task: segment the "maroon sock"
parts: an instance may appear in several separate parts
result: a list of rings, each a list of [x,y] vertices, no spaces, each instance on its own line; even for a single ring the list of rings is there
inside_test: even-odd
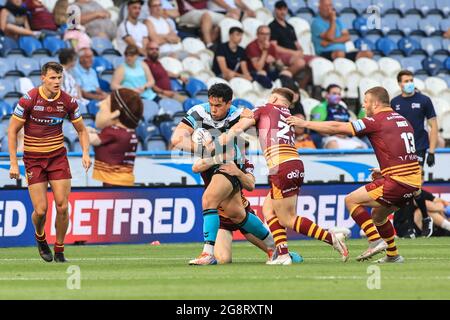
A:
[[[54,249],[55,253],[60,253],[64,252],[64,244],[62,244],[55,242]]]
[[[35,239],[40,242],[42,242],[46,241],[46,236],[45,231],[40,237],[35,231]]]

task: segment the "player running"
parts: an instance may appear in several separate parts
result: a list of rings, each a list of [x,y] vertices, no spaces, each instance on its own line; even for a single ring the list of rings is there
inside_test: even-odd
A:
[[[272,235],[269,232],[268,241],[264,242],[240,227],[228,218],[222,207],[218,207],[219,211],[220,225],[214,248],[214,255],[220,264],[232,263],[232,250],[233,232],[238,230],[243,234],[246,239],[267,254],[270,261],[275,251],[275,247]],[[253,174],[254,166],[248,159],[245,159],[243,170],[239,169],[233,161],[220,166],[219,170],[231,176],[237,177],[243,189],[250,191],[254,190],[255,186],[255,178]],[[205,184],[205,189],[210,184],[210,178],[204,173],[214,164],[211,158],[204,158],[196,160],[192,168],[193,172],[201,173],[203,179]],[[248,214],[256,215],[250,205],[250,203],[241,190],[241,196],[243,205]],[[294,252],[290,252],[291,258],[297,262],[302,262],[303,258]]]
[[[55,62],[49,62],[43,65],[41,72],[42,85],[31,90],[20,99],[11,117],[8,132],[8,144],[11,164],[10,169],[10,179],[20,179],[17,157],[17,133],[24,127],[25,134],[23,159],[25,166],[29,192],[33,207],[32,219],[35,229],[35,236],[40,255],[45,261],[66,262],[64,255],[64,241],[69,222],[68,209],[68,202],[71,186],[71,174],[64,144],[62,125],[65,117],[68,116],[78,134],[80,143],[82,147],[82,165],[87,171],[91,165],[88,148],[89,148],[88,134],[83,122],[76,100],[60,89],[62,79],[63,67]],[[45,227],[47,208],[47,189],[49,182],[53,192],[56,210],[56,239],[53,256],[46,240]]]
[[[264,214],[275,241],[278,255],[266,264],[276,264],[287,265],[293,263],[288,253],[287,239],[285,227],[289,228],[297,232],[322,241],[332,246],[341,254],[343,261],[348,260],[348,251],[344,243],[334,234],[323,229],[309,219],[297,215],[296,211],[298,194],[304,178],[304,168],[297,151],[294,147],[294,129],[286,121],[291,115],[289,108],[292,104],[294,93],[286,88],[279,88],[273,90],[267,104],[256,109],[253,114],[249,110],[243,115],[238,123],[229,130],[227,134],[221,135],[220,144],[227,144],[244,131],[254,125],[257,127],[259,139],[264,153],[269,171],[269,178],[271,189],[264,202]],[[272,219],[267,219],[267,214],[272,215]]]
[[[343,134],[361,136],[365,135],[369,138],[380,166],[380,170],[376,169],[372,174],[374,181],[350,193],[345,200],[346,206],[352,217],[365,233],[369,241],[369,248],[356,259],[360,261],[365,260],[386,249],[387,255],[376,262],[383,263],[390,262],[394,263],[403,262],[403,257],[399,255],[394,240],[394,228],[387,216],[394,212],[421,191],[421,171],[415,151],[414,131],[406,119],[391,108],[388,92],[383,87],[374,87],[365,92],[364,103],[367,117],[350,123],[346,123],[330,121],[320,122],[312,122],[293,117],[288,118],[288,124],[306,128],[326,134]],[[371,217],[364,206],[373,208]]]
[[[190,265],[203,265],[216,264],[217,262],[214,256],[214,247],[220,223],[218,209],[220,205],[232,221],[248,232],[254,235],[259,239],[269,243],[269,233],[259,218],[246,212],[241,199],[241,186],[238,178],[219,170],[219,166],[224,162],[225,153],[218,149],[214,149],[214,143],[204,140],[203,145],[208,145],[216,153],[212,159],[214,165],[209,169],[205,173],[211,180],[202,197],[204,244],[203,251],[198,258],[190,261]],[[213,138],[218,136],[239,121],[243,109],[239,109],[231,104],[233,93],[231,88],[227,84],[219,83],[213,85],[208,91],[208,98],[209,102],[192,107],[176,128],[171,139],[172,145],[176,148],[193,153],[197,146],[192,140],[192,135],[196,129],[203,128],[210,131]],[[242,156],[237,144],[232,144],[227,153],[229,157],[232,153],[232,160],[242,169],[243,163]]]

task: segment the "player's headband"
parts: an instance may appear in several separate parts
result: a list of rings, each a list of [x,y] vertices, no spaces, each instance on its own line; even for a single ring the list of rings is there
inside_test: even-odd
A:
[[[137,126],[138,124],[140,119],[133,114],[122,98],[118,89],[117,91],[116,89],[113,93],[120,108],[121,109],[123,110],[130,120],[131,119]]]

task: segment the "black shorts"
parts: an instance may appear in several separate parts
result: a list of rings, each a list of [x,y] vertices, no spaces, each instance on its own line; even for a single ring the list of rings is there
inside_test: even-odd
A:
[[[217,167],[214,171],[212,175],[221,174],[225,176],[231,183],[233,188],[233,192],[241,191],[242,187],[241,183],[237,177],[236,176],[232,176],[226,173],[219,171],[219,167]]]
[[[344,57],[350,60],[355,61],[358,53],[357,51],[353,52],[346,52]],[[332,61],[332,55],[333,51],[325,51],[327,52],[323,52],[319,55],[322,57]]]

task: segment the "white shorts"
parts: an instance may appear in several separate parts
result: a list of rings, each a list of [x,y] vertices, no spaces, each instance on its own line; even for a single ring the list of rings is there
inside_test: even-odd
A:
[[[192,10],[186,13],[180,17],[180,24],[182,25],[186,25],[198,27],[200,26],[200,22],[201,18],[204,13],[208,13],[211,17],[214,25],[218,25],[225,17],[225,15],[220,13],[214,12],[206,9],[202,9],[200,10]]]

